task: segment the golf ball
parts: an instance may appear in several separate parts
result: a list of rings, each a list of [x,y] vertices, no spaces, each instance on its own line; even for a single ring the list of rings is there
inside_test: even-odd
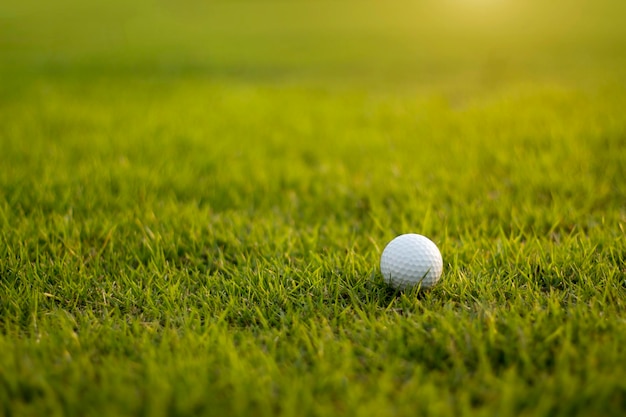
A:
[[[429,288],[436,284],[442,274],[443,266],[442,257],[438,248],[430,239],[418,234],[404,234],[398,236],[388,243],[381,255],[380,266],[381,272],[386,282],[392,286],[401,289],[405,289],[420,284],[422,288]]]

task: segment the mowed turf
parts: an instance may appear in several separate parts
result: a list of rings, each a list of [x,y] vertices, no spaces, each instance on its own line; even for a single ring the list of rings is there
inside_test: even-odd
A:
[[[570,9],[470,1],[430,9],[413,5],[248,2],[172,5],[167,3],[101,4],[90,10],[67,2],[66,7],[2,6],[0,109],[0,415],[431,416],[530,416],[623,415],[626,411],[626,96],[624,56],[626,32],[619,24],[620,3],[605,1],[593,7],[575,1]],[[444,261],[444,276],[433,290],[398,292],[384,285],[377,263],[386,242],[407,231],[428,235],[440,248]]]

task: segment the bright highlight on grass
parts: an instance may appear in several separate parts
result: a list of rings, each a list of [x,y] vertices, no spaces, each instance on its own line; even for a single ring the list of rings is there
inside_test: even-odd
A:
[[[84,5],[64,3],[10,2],[0,5],[0,361],[0,416],[494,416],[623,416],[626,412],[626,115],[626,60],[622,2],[466,2],[454,9],[447,4],[358,2],[112,2]],[[430,237],[441,253],[441,274],[435,285],[400,289],[387,285],[380,263],[382,252],[393,237],[410,232]],[[425,266],[411,260],[400,265],[405,277]],[[440,265],[433,249],[429,262]]]

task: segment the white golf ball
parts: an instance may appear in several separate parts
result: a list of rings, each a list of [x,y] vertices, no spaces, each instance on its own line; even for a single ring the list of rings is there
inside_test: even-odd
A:
[[[442,256],[438,248],[430,239],[418,234],[404,234],[395,238],[387,244],[381,256],[380,265],[381,272],[386,282],[392,286],[401,289],[405,289],[420,284],[422,288],[429,288],[436,284],[441,276],[443,268]]]

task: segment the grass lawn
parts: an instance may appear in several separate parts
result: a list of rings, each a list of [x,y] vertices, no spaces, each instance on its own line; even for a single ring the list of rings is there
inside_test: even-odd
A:
[[[621,21],[626,9],[620,1],[518,2],[512,0],[419,2],[200,2],[114,1],[87,6],[66,0],[53,5],[32,1],[0,5],[0,416],[605,416],[626,414],[626,28]],[[381,250],[395,235],[412,232],[428,236],[439,246],[445,263],[441,282],[431,290],[398,292],[385,285],[378,267]]]

